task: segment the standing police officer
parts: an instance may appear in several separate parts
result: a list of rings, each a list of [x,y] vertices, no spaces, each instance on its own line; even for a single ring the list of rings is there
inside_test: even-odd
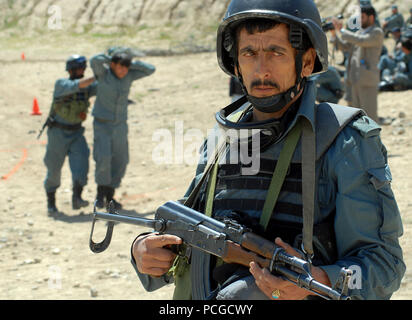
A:
[[[69,79],[58,79],[55,84],[52,104],[48,120],[48,142],[44,162],[47,168],[47,173],[44,185],[47,194],[48,210],[49,215],[58,212],[55,199],[55,192],[60,185],[61,177],[61,171],[66,155],[69,159],[69,163],[72,175],[73,190],[72,201],[72,209],[79,209],[88,205],[87,201],[83,200],[81,196],[83,188],[87,183],[87,176],[89,167],[88,160],[90,152],[84,136],[84,127],[82,127],[82,123],[86,118],[89,106],[89,98],[96,94],[96,84],[94,76],[83,80],[87,62],[85,56],[71,55],[66,62],[66,70],[70,75]]]
[[[122,205],[113,199],[115,189],[119,187],[129,161],[128,140],[128,127],[127,123],[128,107],[128,98],[131,85],[136,80],[154,73],[155,69],[153,65],[140,61],[132,61],[133,55],[130,50],[122,48],[114,52],[112,56],[101,54],[92,57],[90,63],[95,75],[98,80],[97,95],[92,114],[94,117],[93,128],[94,126],[94,146],[93,155],[96,163],[95,176],[97,186],[96,207],[101,208],[113,200],[116,208],[120,209]]]
[[[380,72],[378,68],[378,64],[382,50],[383,42],[383,30],[375,24],[376,12],[374,8],[369,5],[361,6],[361,29],[356,32],[352,32],[346,29],[342,29],[342,23],[336,19],[333,20],[335,30],[331,30],[332,38],[332,42],[336,43],[338,49],[349,52],[347,68],[347,79],[350,86],[351,98],[350,105],[354,107],[361,108],[366,112],[369,117],[378,122],[378,114],[377,110],[378,106],[377,100],[378,90],[378,86],[380,79]]]
[[[399,287],[405,268],[398,238],[402,233],[401,218],[390,185],[391,177],[385,150],[379,136],[380,128],[359,109],[325,103],[317,105],[315,101],[315,83],[307,78],[313,73],[326,72],[328,65],[327,39],[321,28],[321,20],[316,5],[310,0],[232,0],[217,33],[217,54],[220,67],[227,73],[238,78],[248,94],[216,114],[216,119],[222,130],[246,130],[252,142],[243,144],[251,156],[261,160],[257,174],[250,175],[248,161],[233,163],[231,139],[222,145],[223,152],[216,162],[213,156],[207,164],[207,142],[203,147],[195,178],[184,199],[185,205],[218,219],[230,217],[282,247],[290,254],[299,255],[313,262],[312,273],[314,279],[329,286],[336,284],[342,267],[356,266],[360,284],[349,289],[349,295],[355,299],[388,299]],[[193,249],[177,259],[167,246],[181,243],[181,239],[172,235],[151,233],[138,236],[132,246],[132,261],[145,288],[150,291],[174,280],[175,286],[174,299],[308,299],[311,293],[263,269],[253,261],[249,268],[204,258],[210,256]],[[202,261],[207,265],[201,277],[196,272]],[[260,148],[253,144],[255,138],[260,140]],[[302,248],[300,254],[295,248]]]

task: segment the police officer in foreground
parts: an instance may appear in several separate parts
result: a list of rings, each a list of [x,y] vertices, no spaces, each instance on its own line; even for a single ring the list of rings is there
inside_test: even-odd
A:
[[[188,206],[216,218],[231,217],[284,248],[288,253],[313,260],[312,273],[315,280],[331,286],[336,284],[341,267],[356,267],[361,277],[360,286],[351,287],[348,294],[354,299],[389,299],[398,288],[406,269],[398,239],[402,233],[402,222],[390,184],[391,178],[386,151],[380,140],[380,127],[361,110],[327,103],[315,104],[315,84],[307,77],[327,70],[328,62],[327,39],[321,28],[321,19],[317,8],[311,0],[284,1],[280,0],[232,0],[217,33],[217,55],[220,67],[228,74],[237,77],[243,85],[245,96],[217,113],[216,119],[221,130],[257,129],[258,133],[252,131],[249,143],[242,144],[247,151],[260,157],[260,169],[252,174],[247,170],[250,164],[242,162],[216,161],[218,167],[206,165],[207,143],[203,146],[195,177],[183,201]],[[138,236],[132,245],[132,262],[144,287],[151,292],[174,280],[175,286],[174,299],[199,299],[196,288],[201,283],[191,283],[189,275],[195,262],[202,261],[202,254],[176,258],[167,246],[182,243],[177,236],[149,233]],[[294,285],[252,262],[249,269],[235,264],[225,264],[218,260],[201,278],[215,299],[309,299],[312,294]],[[279,164],[287,169],[283,180],[276,178]],[[226,145],[223,161],[230,159],[231,145]],[[253,144],[254,138],[260,138],[260,148]],[[274,192],[280,186],[280,193]],[[290,154],[291,161],[286,160]]]
[[[58,212],[55,195],[57,189],[60,185],[61,179],[61,170],[67,155],[72,175],[73,190],[72,201],[72,209],[79,209],[88,205],[88,201],[82,199],[81,195],[84,187],[87,183],[87,177],[89,166],[88,160],[90,152],[84,134],[85,130],[81,123],[86,120],[89,106],[89,97],[96,95],[96,85],[95,78],[91,77],[84,79],[84,73],[88,62],[84,56],[76,55],[71,55],[66,62],[66,71],[70,74],[68,79],[63,78],[56,81],[53,96],[53,100],[48,120],[48,142],[44,162],[47,169],[47,173],[44,185],[47,196],[47,205],[49,214],[54,214]]]

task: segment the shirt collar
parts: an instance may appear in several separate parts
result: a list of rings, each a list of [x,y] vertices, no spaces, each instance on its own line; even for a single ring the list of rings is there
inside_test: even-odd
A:
[[[368,33],[374,26],[375,25],[372,25],[368,26],[368,27],[364,29],[362,28],[361,30],[362,34]]]
[[[315,130],[315,110],[316,98],[315,94],[316,84],[312,79],[308,78],[306,82],[305,88],[301,98],[301,102],[294,121],[295,123],[301,116],[307,119],[311,125],[313,130]]]

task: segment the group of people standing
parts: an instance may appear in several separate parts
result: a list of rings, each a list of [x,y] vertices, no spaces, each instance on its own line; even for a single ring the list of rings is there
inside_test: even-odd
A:
[[[381,26],[377,13],[370,0],[359,0],[361,15],[359,27],[347,24],[344,28],[341,20],[334,18],[332,21],[334,28],[330,30],[331,36],[330,41],[336,49],[342,51],[344,55],[344,72],[330,65],[326,73],[315,76],[317,83],[317,99],[320,103],[326,101],[336,103],[343,97],[351,106],[361,108],[376,122],[380,124],[386,124],[385,119],[378,116],[378,91],[395,91],[412,89],[412,7],[410,11],[411,16],[405,21],[395,5],[391,6],[392,14],[385,19]],[[383,40],[391,34],[396,43],[393,53],[388,52]]]
[[[89,202],[82,198],[82,191],[88,180],[90,150],[84,136],[85,128],[81,125],[86,119],[90,104],[89,99],[93,96],[97,96],[92,110],[94,139],[93,148],[93,157],[95,161],[95,180],[97,187],[95,203],[98,208],[103,208],[112,200],[117,209],[121,209],[121,204],[114,199],[115,189],[119,187],[129,161],[128,144],[128,127],[127,120],[130,89],[133,81],[152,74],[156,71],[153,65],[134,59],[133,51],[127,48],[118,48],[107,54],[99,54],[92,57],[89,62],[95,76],[84,79],[84,75],[87,65],[87,60],[85,56],[75,55],[70,56],[66,62],[66,70],[69,74],[69,78],[58,79],[55,84],[52,104],[48,119],[48,142],[44,159],[47,170],[44,186],[47,196],[47,207],[49,215],[59,213],[56,203],[56,191],[59,187],[61,182],[61,171],[66,156],[68,157],[72,178],[73,191],[72,198],[72,209],[78,209],[88,206]]]

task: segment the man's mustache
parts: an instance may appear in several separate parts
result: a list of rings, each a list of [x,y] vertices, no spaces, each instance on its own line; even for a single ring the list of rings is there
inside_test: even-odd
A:
[[[278,89],[280,89],[279,85],[276,83],[270,80],[265,80],[263,81],[259,79],[252,81],[251,85],[251,89],[252,88],[260,86],[269,86]]]

